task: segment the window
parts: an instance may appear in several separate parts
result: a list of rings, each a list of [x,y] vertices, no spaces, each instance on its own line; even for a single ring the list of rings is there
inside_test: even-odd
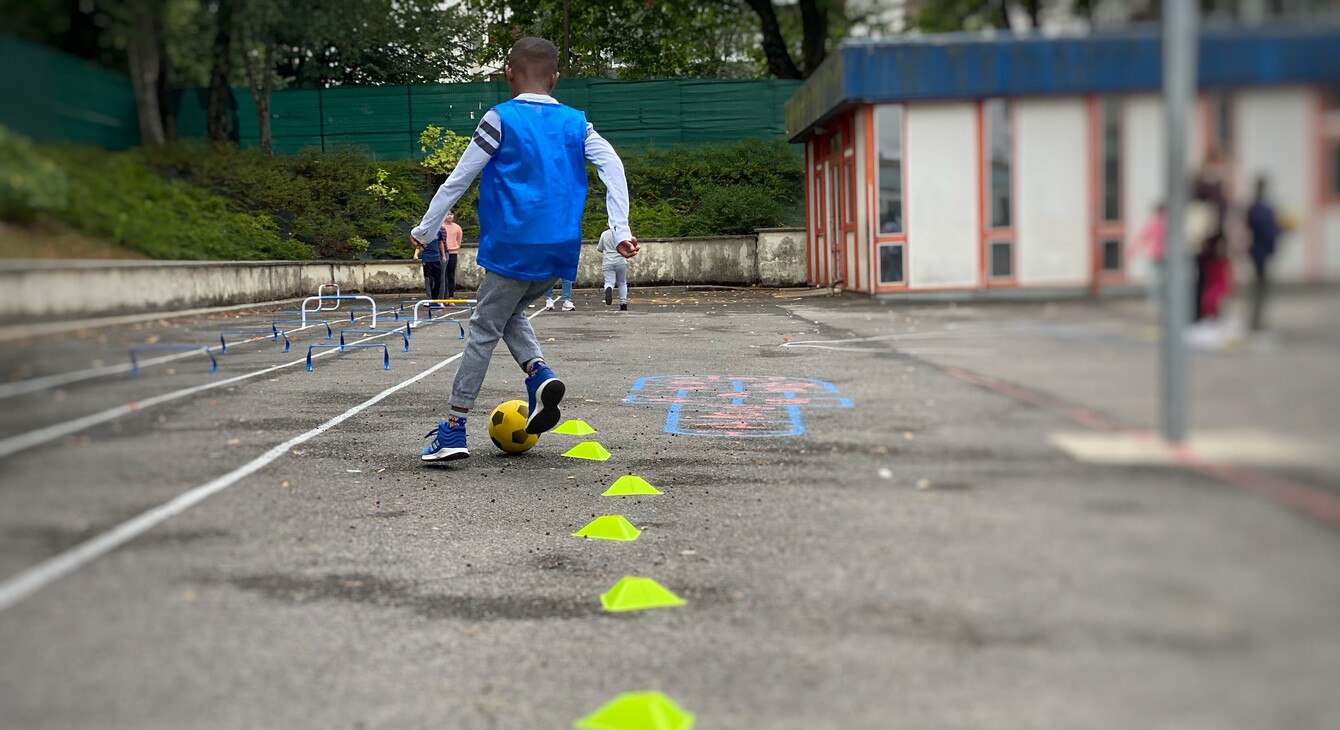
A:
[[[1108,272],[1120,272],[1122,269],[1122,244],[1120,240],[1114,239],[1103,240],[1101,252],[1102,256],[1101,262],[1103,271]]]
[[[1102,220],[1108,222],[1121,221],[1120,177],[1121,145],[1121,103],[1119,99],[1109,97],[1102,100],[1102,168],[1101,179],[1103,192],[1102,197]]]
[[[987,187],[989,218],[989,228],[1011,228],[1011,199],[1012,153],[1009,101],[1000,99],[987,100],[983,104],[987,138],[985,167],[988,178]]]
[[[1012,250],[1012,242],[1006,241],[998,241],[990,243],[990,277],[994,279],[1007,279],[1013,277],[1012,265],[1013,261]]]
[[[899,284],[905,282],[904,275],[903,254],[904,246],[900,243],[879,244],[879,284]]]
[[[898,105],[881,105],[876,108],[875,116],[878,146],[879,214],[879,233],[885,235],[905,233],[902,179],[903,152],[902,147],[903,107]]]

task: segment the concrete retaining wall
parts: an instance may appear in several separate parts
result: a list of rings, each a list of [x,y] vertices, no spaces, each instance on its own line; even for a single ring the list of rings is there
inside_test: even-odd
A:
[[[422,270],[418,263],[393,261],[276,262],[25,261],[0,261],[0,320],[14,320],[31,317],[102,316],[273,301],[314,294],[319,284],[337,282],[344,293],[414,293],[422,290]],[[641,241],[642,252],[628,263],[630,285],[695,284],[759,285],[777,287],[805,284],[803,229],[765,229],[752,236]],[[597,287],[602,284],[601,259],[592,242],[583,245],[577,287]],[[474,264],[476,247],[463,245],[458,262],[458,286],[474,290],[483,271]]]

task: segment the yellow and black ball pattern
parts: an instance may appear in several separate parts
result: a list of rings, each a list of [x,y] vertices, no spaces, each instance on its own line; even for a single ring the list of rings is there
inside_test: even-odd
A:
[[[529,413],[528,404],[520,400],[512,400],[500,404],[492,413],[489,420],[489,434],[494,445],[502,451],[510,453],[521,453],[527,451],[537,443],[539,435],[527,433],[524,429]]]

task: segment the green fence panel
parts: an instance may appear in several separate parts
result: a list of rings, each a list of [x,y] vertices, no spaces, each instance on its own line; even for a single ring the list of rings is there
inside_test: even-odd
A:
[[[54,82],[51,66],[40,54],[40,48],[9,37],[0,37],[0,70],[0,93],[6,101],[0,108],[0,123],[19,133],[37,139],[50,139],[56,128],[54,99],[52,93]],[[23,73],[14,73],[18,69],[23,69]]]
[[[328,135],[343,135],[369,133],[409,132],[411,118],[410,107],[411,99],[410,86],[353,86],[327,89],[321,93],[322,117],[324,121],[324,133]]]
[[[636,154],[649,147],[728,142],[748,138],[782,138],[784,131],[783,104],[801,85],[796,81],[665,80],[643,81],[579,78],[561,78],[554,92],[557,99],[586,113],[589,122],[624,154]],[[506,82],[488,81],[408,86],[360,86],[325,89],[281,89],[272,93],[270,105],[272,142],[276,152],[295,152],[307,147],[329,148],[343,143],[361,146],[378,159],[423,158],[417,138],[430,123],[469,137],[486,110],[510,98]],[[130,148],[140,141],[132,89],[126,76],[45,47],[7,36],[0,36],[0,99],[0,123],[39,140],[66,139],[116,149]],[[208,92],[204,89],[184,89],[173,94],[178,135],[182,139],[202,138],[206,135]],[[230,114],[236,139],[245,147],[257,146],[259,133],[253,100],[246,89],[232,88]]]
[[[498,82],[471,82],[467,83],[421,85],[413,88],[410,128],[417,142],[418,135],[430,124],[442,127],[466,137],[472,135],[480,119],[487,110],[509,98],[505,83]],[[423,156],[416,150],[416,156]]]
[[[0,106],[0,122],[26,135],[42,141],[64,140],[100,146],[109,149],[125,149],[138,144],[140,137],[133,92],[129,81],[124,75],[49,48],[9,36],[0,36],[0,93],[5,102]]]

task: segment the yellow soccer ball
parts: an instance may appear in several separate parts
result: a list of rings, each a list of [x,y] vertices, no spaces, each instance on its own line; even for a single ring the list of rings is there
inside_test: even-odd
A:
[[[524,428],[529,414],[528,403],[520,400],[512,400],[500,404],[492,413],[489,420],[489,434],[494,445],[502,451],[510,453],[522,453],[533,447],[538,442],[538,434],[528,434]]]

